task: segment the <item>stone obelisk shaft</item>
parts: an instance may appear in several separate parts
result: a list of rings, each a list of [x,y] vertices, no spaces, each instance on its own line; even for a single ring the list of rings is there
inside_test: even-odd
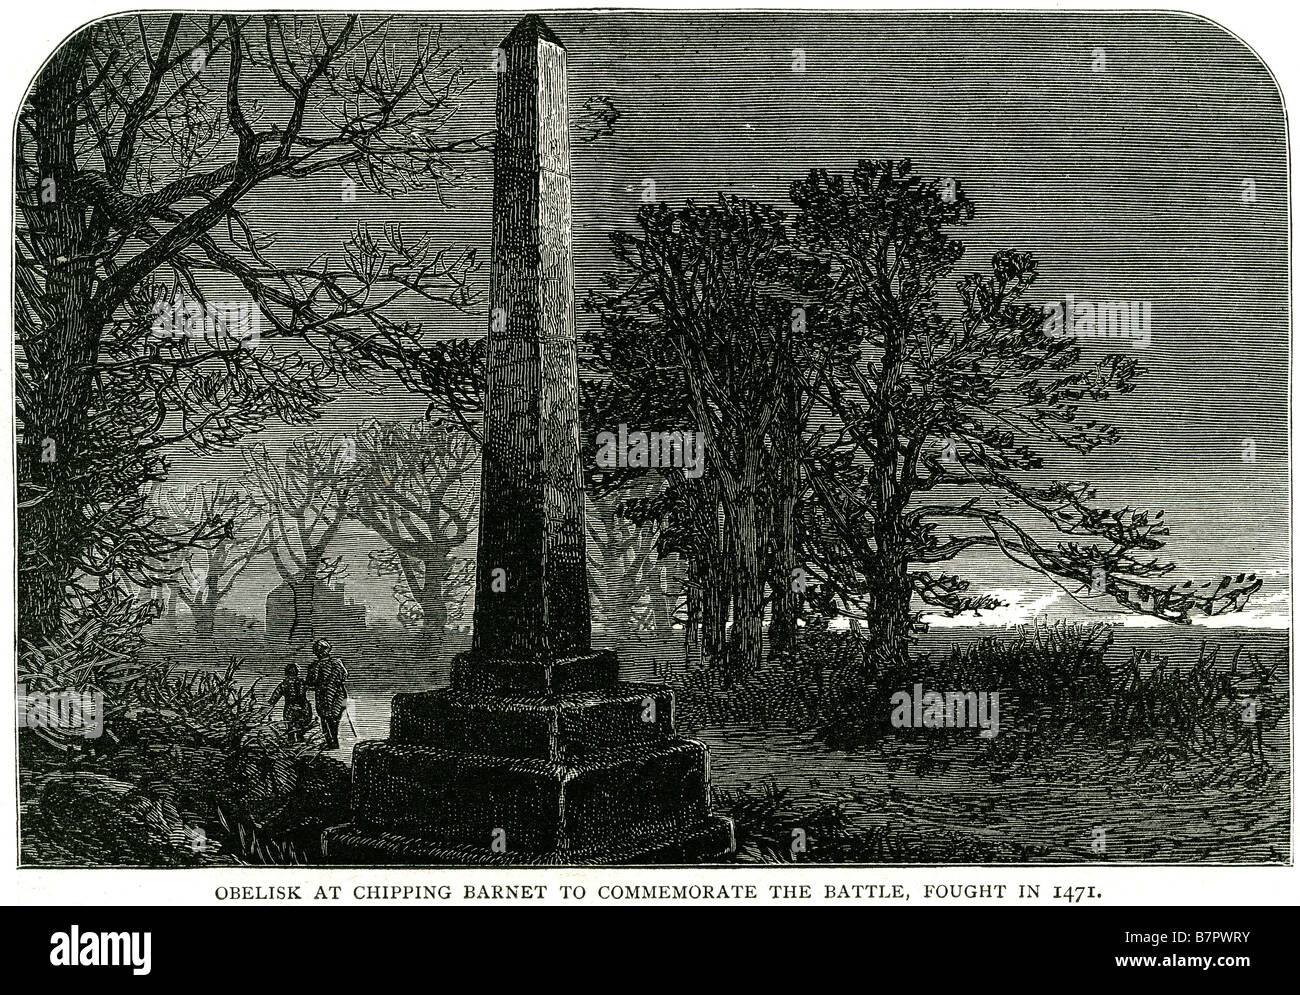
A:
[[[502,44],[506,62],[498,95],[492,287],[493,322],[488,341],[488,384],[474,649],[453,659],[450,687],[394,696],[389,740],[360,743],[353,751],[352,823],[325,830],[322,851],[329,861],[359,864],[547,865],[682,862],[717,859],[735,848],[731,821],[711,812],[707,747],[676,734],[673,692],[666,685],[619,682],[617,654],[610,650],[591,652],[579,449],[564,49],[536,15],[527,15]]]
[[[502,43],[503,71],[499,74],[494,179],[494,222],[480,526],[473,649],[486,657],[545,660],[587,653],[591,644],[583,514],[583,476],[580,464],[565,49],[539,20],[527,17]]]

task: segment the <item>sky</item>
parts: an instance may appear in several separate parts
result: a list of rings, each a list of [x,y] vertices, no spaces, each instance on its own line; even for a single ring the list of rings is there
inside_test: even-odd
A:
[[[1082,341],[1085,353],[1130,349],[1147,372],[1135,393],[1111,405],[1108,417],[1122,428],[1121,442],[1084,460],[1052,462],[1054,476],[1095,482],[1102,503],[1165,509],[1178,580],[1253,570],[1266,578],[1250,612],[1219,621],[1278,627],[1289,619],[1289,356],[1286,134],[1282,101],[1268,71],[1242,42],[1207,21],[1175,13],[737,14],[603,13],[580,11],[543,15],[568,49],[570,115],[589,98],[607,96],[622,111],[612,136],[574,144],[572,156],[575,275],[579,300],[609,266],[608,234],[630,226],[649,179],[659,199],[674,205],[731,192],[787,206],[790,183],[815,167],[844,172],[864,158],[909,158],[921,175],[957,178],[976,206],[963,267],[980,268],[1000,248],[1030,250],[1040,261],[1040,298],[1137,302],[1150,305],[1150,342]],[[400,222],[408,232],[490,253],[490,162],[484,157],[445,204],[422,194],[391,200],[360,190],[354,203],[341,203],[338,176],[261,189],[247,204],[260,225],[278,232],[281,252],[309,252],[343,245],[356,223]],[[391,38],[397,55],[417,31],[440,26],[478,83],[467,92],[456,126],[470,132],[490,127],[495,95],[491,56],[518,14],[401,15]],[[1139,620],[1091,611],[1042,578],[983,556],[954,563],[978,591],[998,593],[1012,605],[984,619],[994,624],[1060,616]],[[371,394],[338,397],[315,429],[346,433],[365,418],[418,418],[426,404],[393,384]],[[348,590],[380,618],[394,615],[389,582],[365,576],[365,552],[380,543],[356,527],[344,535],[352,564]],[[174,452],[171,467],[182,483],[236,473],[238,455]],[[432,336],[479,335],[487,329],[487,303],[479,314],[412,312]],[[262,599],[277,580],[268,560],[249,569],[228,606],[260,617]],[[275,426],[256,438],[278,453],[299,430]],[[578,312],[579,338],[591,331],[592,316]]]

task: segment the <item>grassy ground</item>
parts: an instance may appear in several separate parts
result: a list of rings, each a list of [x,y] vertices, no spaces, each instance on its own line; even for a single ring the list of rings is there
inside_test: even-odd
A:
[[[970,745],[954,744],[936,753],[919,744],[893,741],[861,753],[828,753],[812,734],[734,727],[699,731],[712,750],[714,788],[744,828],[740,860],[855,862],[854,853],[879,853],[871,862],[949,862],[958,853],[962,862],[1271,863],[1287,861],[1289,799],[1286,772],[1242,762],[1229,768],[1192,760],[1155,768],[1125,747],[1074,746],[1008,774],[989,767]],[[802,827],[808,836],[806,853],[792,853],[793,831]],[[770,816],[762,801],[778,795]]]
[[[1289,715],[1286,634],[1243,642],[1227,634],[1207,643],[1126,640],[1118,647],[1108,637],[1082,648],[1074,636],[1064,646],[1030,633],[980,647],[976,642],[919,657],[906,674],[871,675],[846,689],[843,674],[824,671],[820,693],[801,676],[769,672],[730,694],[692,693],[703,682],[688,680],[682,708],[684,723],[711,747],[715,789],[743,826],[740,860],[826,862],[1275,863],[1289,860]],[[994,740],[982,740],[971,730],[897,730],[888,723],[890,693],[917,680],[934,689],[1002,689],[1002,729]]]
[[[682,730],[710,745],[716,801],[738,821],[739,861],[905,863],[1097,862],[1271,863],[1288,861],[1290,771],[1287,633],[1151,629],[1114,632],[1104,644],[1043,646],[1006,631],[997,645],[979,647],[985,632],[947,631],[923,637],[912,671],[887,675],[852,674],[856,651],[845,633],[809,638],[803,663],[792,671],[773,667],[724,695],[702,675],[686,673],[678,638],[645,638],[618,643],[624,679],[670,679],[678,688]],[[201,642],[189,637],[156,640],[143,654],[153,676],[121,749],[72,765],[57,757],[23,765],[25,863],[83,863],[88,851],[116,864],[287,863],[313,860],[319,826],[346,818],[347,763],[356,740],[386,737],[392,693],[447,683],[451,654],[466,647],[467,633],[450,633],[437,653],[407,633],[372,631],[335,647],[350,668],[356,736],[345,726],[342,751],[323,755],[316,740],[297,748],[252,717],[290,659],[305,665],[305,653],[252,635]],[[1003,701],[999,737],[982,741],[970,730],[897,730],[888,724],[889,694],[916,681],[936,689],[999,690]],[[1242,721],[1241,699],[1258,703],[1252,722]]]

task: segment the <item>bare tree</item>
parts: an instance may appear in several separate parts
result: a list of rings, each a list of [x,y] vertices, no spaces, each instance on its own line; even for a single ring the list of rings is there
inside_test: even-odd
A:
[[[397,576],[399,603],[417,606],[426,639],[440,646],[447,625],[450,606],[461,604],[467,592],[461,585],[471,579],[464,563],[452,554],[468,538],[477,510],[479,448],[470,438],[449,427],[420,420],[409,422],[369,422],[360,428],[355,436],[356,456],[351,478],[352,512],[359,522],[376,533],[389,548],[371,559],[382,574]]]
[[[202,484],[184,491],[173,492],[168,503],[172,519],[187,523],[218,521],[225,523],[225,529],[218,539],[205,547],[193,548],[182,555],[180,564],[170,586],[175,595],[191,610],[196,635],[203,637],[212,637],[217,608],[230,593],[239,576],[257,556],[269,551],[270,516],[260,512],[254,499],[236,482],[225,481],[215,484]]]
[[[98,22],[74,36],[42,67],[19,117],[17,143],[16,304],[20,627],[25,639],[40,641],[55,632],[80,586],[146,569],[164,546],[140,491],[167,475],[166,449],[186,445],[206,451],[232,445],[273,418],[301,424],[316,416],[336,385],[376,368],[423,362],[419,327],[394,317],[401,299],[468,309],[476,300],[469,281],[479,264],[472,251],[447,249],[393,227],[378,235],[360,224],[349,241],[312,257],[282,248],[257,218],[290,181],[333,177],[342,200],[359,190],[392,196],[418,189],[438,191],[461,180],[461,156],[485,149],[488,136],[457,134],[452,120],[467,81],[438,35],[400,33],[382,19],[330,16],[144,14]],[[220,315],[243,303],[252,310],[253,334],[226,335]]]
[[[293,639],[309,639],[314,629],[317,585],[334,580],[342,570],[341,558],[328,556],[348,515],[351,487],[351,474],[356,458],[353,440],[313,432],[295,439],[282,460],[276,461],[262,444],[247,446],[243,455],[253,489],[253,504],[268,518],[267,543],[278,573],[293,593],[290,635]]]

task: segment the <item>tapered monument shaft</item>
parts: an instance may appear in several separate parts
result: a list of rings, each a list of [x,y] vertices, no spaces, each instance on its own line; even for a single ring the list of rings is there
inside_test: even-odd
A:
[[[583,514],[583,475],[580,463],[565,48],[537,17],[529,15],[503,41],[496,110],[497,124],[494,171],[494,220],[481,507],[473,648],[486,656],[513,659],[544,659],[584,654],[591,646]]]
[[[326,830],[323,847],[327,860],[361,863],[501,864],[596,864],[717,860],[735,847],[731,821],[711,812],[707,748],[676,733],[674,695],[666,685],[619,682],[617,653],[591,649],[579,442],[564,48],[536,15],[529,15],[505,38],[497,107],[492,287],[474,648],[453,658],[450,687],[394,697],[389,740],[361,743],[354,749],[353,822]]]

